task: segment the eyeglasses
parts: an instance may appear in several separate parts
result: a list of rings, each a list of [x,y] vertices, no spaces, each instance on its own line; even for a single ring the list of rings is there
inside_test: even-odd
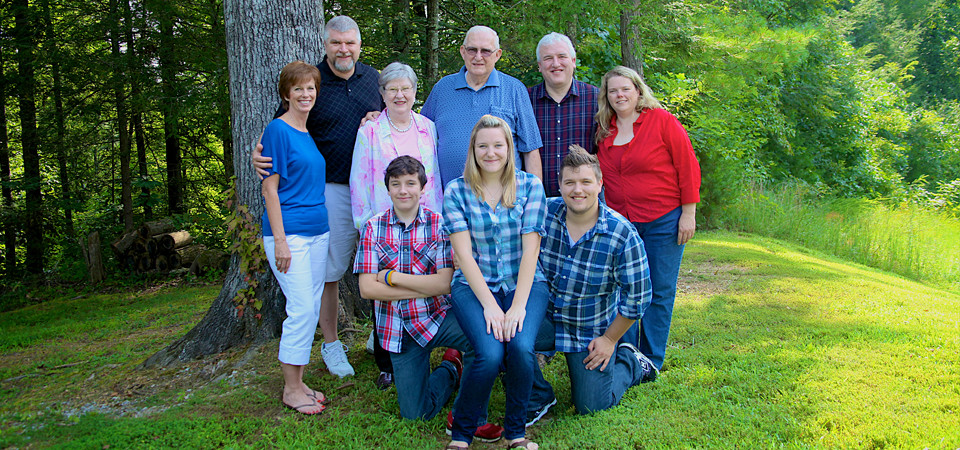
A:
[[[494,50],[483,48],[478,49],[477,47],[466,47],[465,49],[468,55],[472,57],[477,55],[478,51],[482,58],[486,58],[491,56],[496,50]]]
[[[395,96],[399,93],[403,93],[406,96],[411,95],[414,91],[412,87],[407,86],[402,88],[386,88],[385,91],[391,96]]]

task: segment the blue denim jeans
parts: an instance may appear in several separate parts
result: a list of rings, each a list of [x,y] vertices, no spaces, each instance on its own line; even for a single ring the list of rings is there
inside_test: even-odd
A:
[[[523,330],[508,342],[500,342],[487,332],[482,306],[470,287],[462,283],[454,283],[452,287],[452,309],[464,333],[475,351],[474,361],[464,372],[459,395],[454,405],[453,440],[470,442],[489,401],[490,394],[502,362],[505,362],[506,372],[503,377],[505,398],[504,439],[515,439],[525,436],[526,408],[537,364],[533,349],[539,327],[545,315],[549,292],[546,282],[534,282],[526,306],[526,313],[523,323]],[[505,312],[512,304],[514,292],[494,291],[494,297]]]
[[[681,213],[681,207],[679,207],[651,222],[643,223],[637,222],[633,223],[643,241],[648,260],[652,287],[652,301],[645,311],[640,324],[639,350],[650,358],[659,369],[663,365],[676,294],[678,275],[684,249],[684,245],[677,245],[678,223]]]
[[[421,347],[407,332],[403,332],[400,353],[390,353],[401,417],[412,420],[420,419],[428,420],[436,416],[445,404],[456,387],[457,371],[452,362],[444,361],[430,374],[430,350],[439,347],[448,347],[457,349],[464,353],[466,367],[468,356],[472,359],[472,348],[455,318],[449,312],[435,335],[426,347]]]
[[[570,376],[572,399],[578,414],[584,414],[609,408],[618,404],[626,389],[641,382],[643,375],[642,368],[634,355],[627,350],[618,348],[612,357],[605,371],[587,370],[583,362],[589,353],[588,351],[565,354]],[[553,401],[555,397],[552,387],[544,378],[538,365],[535,371],[532,389],[528,406],[528,414]],[[555,327],[550,317],[545,317],[541,325],[535,346],[537,352],[553,350],[555,338]],[[635,322],[617,343],[630,343],[636,347],[639,322]]]

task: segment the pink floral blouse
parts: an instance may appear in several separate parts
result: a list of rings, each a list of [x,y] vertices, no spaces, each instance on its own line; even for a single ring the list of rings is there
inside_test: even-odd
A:
[[[355,145],[349,182],[351,195],[352,211],[355,226],[359,231],[370,218],[392,206],[392,201],[388,195],[384,179],[385,169],[390,162],[401,154],[410,154],[407,152],[399,153],[395,145],[385,109],[375,121],[367,121],[358,131]],[[420,114],[411,111],[417,145],[419,152],[411,155],[425,166],[427,180],[420,204],[437,213],[442,215],[442,189],[439,168],[436,163],[436,147],[437,137],[436,128],[433,122]]]

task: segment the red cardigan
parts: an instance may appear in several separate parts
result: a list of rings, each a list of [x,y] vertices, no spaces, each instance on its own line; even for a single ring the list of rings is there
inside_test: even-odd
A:
[[[612,145],[617,133],[616,116],[612,117],[611,134],[598,144],[598,158],[603,175],[605,198],[608,205],[632,222],[651,222],[683,204],[700,202],[701,177],[700,167],[685,129],[675,117],[664,109],[644,109],[634,124],[634,138],[626,145]]]

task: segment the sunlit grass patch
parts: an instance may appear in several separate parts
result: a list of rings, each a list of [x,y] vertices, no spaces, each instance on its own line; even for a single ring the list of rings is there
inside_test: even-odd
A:
[[[778,240],[734,233],[699,233],[687,248],[664,371],[658,381],[629,389],[618,407],[588,416],[575,415],[570,399],[569,380],[563,355],[552,360],[544,373],[560,400],[543,421],[527,432],[546,449],[741,447],[834,447],[957,448],[960,444],[960,362],[958,358],[960,295]],[[177,288],[139,296],[104,297],[96,303],[104,312],[78,312],[71,300],[49,302],[41,317],[32,318],[34,328],[50,323],[56,334],[14,327],[17,311],[0,314],[0,322],[21,344],[0,346],[0,372],[13,375],[38,374],[0,385],[0,447],[35,447],[116,448],[192,447],[439,448],[445,445],[444,418],[451,405],[430,422],[400,420],[395,390],[380,392],[372,385],[378,369],[362,348],[370,324],[358,324],[359,333],[343,332],[357,376],[341,380],[326,373],[316,354],[304,380],[333,399],[328,410],[319,417],[302,417],[280,407],[281,382],[276,359],[277,340],[251,350],[242,349],[169,368],[146,371],[136,369],[137,363],[187,331],[207,308],[196,299],[212,299],[219,288],[212,286],[189,292]],[[496,383],[490,406],[490,419],[501,424],[504,411],[502,386]],[[126,314],[147,318],[130,328],[115,325],[114,316]],[[89,321],[105,324],[94,342],[85,339],[98,327],[86,327]],[[95,362],[50,371],[52,365],[87,361]],[[503,448],[503,444],[475,444],[473,448]]]

